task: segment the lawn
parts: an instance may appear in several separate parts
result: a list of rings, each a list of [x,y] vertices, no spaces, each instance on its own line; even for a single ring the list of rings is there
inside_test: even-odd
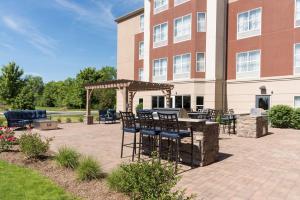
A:
[[[52,200],[73,200],[78,199],[73,197],[48,179],[39,174],[39,173],[32,170],[21,167],[15,166],[17,165],[12,165],[0,160],[0,199],[3,200],[39,200],[43,199]]]

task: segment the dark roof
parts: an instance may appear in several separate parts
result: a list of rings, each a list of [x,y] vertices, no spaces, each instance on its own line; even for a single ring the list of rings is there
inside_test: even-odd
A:
[[[128,88],[129,91],[142,91],[167,90],[171,90],[175,87],[174,86],[170,84],[160,83],[147,82],[130,80],[122,79],[117,79],[119,80],[105,81],[93,84],[89,84],[85,85],[85,89],[123,89],[124,87]]]
[[[144,13],[144,8],[140,8],[136,10],[131,12],[119,17],[116,19],[115,18],[115,22],[119,23],[124,21],[130,18],[134,17],[138,15],[142,15],[140,14]]]

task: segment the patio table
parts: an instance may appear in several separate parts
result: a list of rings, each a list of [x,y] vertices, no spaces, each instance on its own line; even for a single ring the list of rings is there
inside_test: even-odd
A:
[[[194,165],[203,166],[208,165],[217,161],[219,152],[219,124],[215,122],[210,122],[204,119],[177,118],[182,129],[192,128],[194,135],[194,142],[193,140],[194,146]],[[189,151],[191,139],[187,139],[182,141],[182,147],[183,151]],[[183,161],[187,163],[191,160],[186,154],[179,155]],[[157,116],[154,119],[156,123],[160,120]],[[145,140],[146,143],[149,140]]]

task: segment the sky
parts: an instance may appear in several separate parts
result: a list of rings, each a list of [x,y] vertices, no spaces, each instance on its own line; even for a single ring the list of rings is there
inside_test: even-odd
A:
[[[20,67],[24,69],[25,74],[40,76],[47,82],[54,80],[63,80],[69,77],[75,77],[80,70],[86,67],[93,67],[100,68],[104,66],[116,66],[117,27],[114,19],[143,6],[143,0],[0,0],[0,67],[12,61],[16,62]]]

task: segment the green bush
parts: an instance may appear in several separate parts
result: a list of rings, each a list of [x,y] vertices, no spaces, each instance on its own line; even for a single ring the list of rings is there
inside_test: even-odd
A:
[[[292,115],[292,127],[296,129],[300,129],[300,108],[296,109],[295,109]]]
[[[93,158],[89,157],[84,157],[80,162],[79,164],[76,172],[77,172],[78,179],[82,181],[87,181],[100,178],[101,174],[101,169],[99,164]]]
[[[144,161],[136,163],[127,164],[123,164],[109,175],[107,181],[110,188],[116,191],[124,193],[128,195],[133,199],[154,200],[158,199],[165,200],[191,199],[194,197],[184,197],[184,191],[177,190],[173,190],[180,178],[176,174],[173,165],[169,165],[165,166],[161,165],[159,161],[155,158],[151,161]]]
[[[42,156],[47,152],[49,148],[49,144],[51,140],[52,139],[47,138],[45,139],[47,140],[43,141],[40,135],[36,133],[25,133],[23,134],[22,134],[19,140],[20,150],[25,154],[27,158],[38,158]]]
[[[0,127],[4,125],[5,121],[5,119],[4,118],[0,118]]]
[[[136,106],[136,111],[143,110],[143,104],[141,103]]]
[[[61,118],[58,118],[57,121],[59,123],[63,122],[62,121]]]
[[[65,147],[63,147],[59,149],[57,154],[55,155],[55,159],[58,164],[64,167],[73,169],[77,168],[77,167],[79,163],[80,154],[73,149]]]
[[[72,123],[72,122],[71,118],[66,118],[66,123]]]
[[[292,120],[293,108],[289,107],[291,106],[283,105],[277,105],[272,107],[268,114],[269,114],[269,118],[273,127],[278,128],[289,128],[293,126],[291,124]]]
[[[81,116],[78,120],[80,123],[84,122],[83,116],[82,118]]]

